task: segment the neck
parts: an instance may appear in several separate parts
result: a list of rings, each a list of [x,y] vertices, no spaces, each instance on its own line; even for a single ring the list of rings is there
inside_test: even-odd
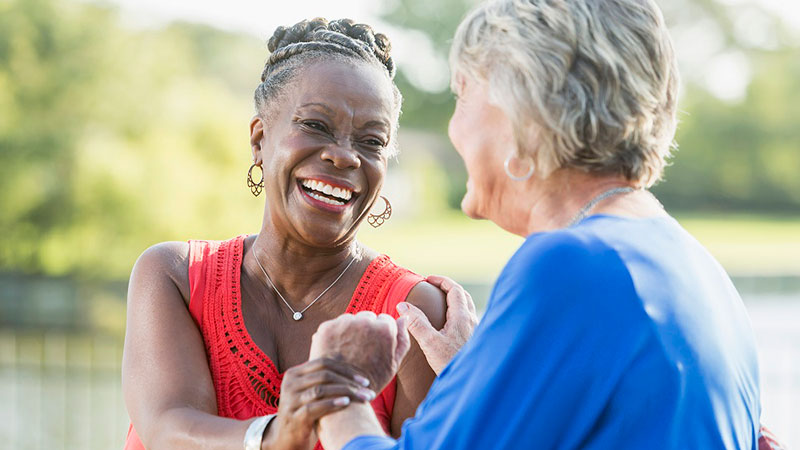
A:
[[[358,244],[352,238],[330,247],[317,247],[308,245],[280,230],[270,220],[265,220],[259,233],[245,257],[245,269],[248,275],[261,281],[269,289],[273,288],[262,271],[266,271],[274,286],[295,309],[301,309],[334,281],[353,259],[361,256]],[[347,270],[355,272],[354,267]],[[359,265],[357,260],[353,265]]]
[[[594,175],[570,169],[562,169],[555,172],[545,179],[533,178],[517,187],[521,192],[511,198],[522,199],[516,207],[519,228],[508,230],[524,237],[536,232],[547,231],[566,227],[580,210],[595,198],[610,189],[628,187],[638,188],[635,183],[616,175]],[[607,213],[635,217],[663,214],[660,205],[654,197],[646,191],[638,189],[636,191],[612,196],[600,202],[585,214]]]

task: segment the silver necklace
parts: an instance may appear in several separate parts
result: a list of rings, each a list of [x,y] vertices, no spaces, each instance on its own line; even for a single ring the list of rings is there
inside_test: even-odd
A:
[[[585,218],[590,210],[596,206],[600,202],[612,196],[635,191],[637,189],[630,187],[616,187],[618,188],[613,188],[602,193],[595,197],[582,208],[581,208],[568,224],[567,227],[571,227]]]
[[[296,321],[303,319],[303,314],[313,305],[329,290],[338,282],[356,260],[356,256],[354,256],[345,268],[334,281],[313,300],[300,311],[295,311],[286,299],[278,290],[275,284],[268,275],[260,261],[254,249],[254,258],[274,291],[292,313],[292,318]]]

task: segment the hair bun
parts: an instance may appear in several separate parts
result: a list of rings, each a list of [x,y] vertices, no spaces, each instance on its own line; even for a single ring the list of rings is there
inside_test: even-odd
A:
[[[268,49],[275,57],[270,59],[273,64],[303,51],[299,48],[285,49],[293,44],[323,42],[340,46],[345,52],[358,54],[363,57],[374,56],[386,69],[389,73],[390,77],[394,77],[395,67],[390,55],[391,45],[388,37],[382,34],[376,34],[370,25],[356,23],[351,19],[340,19],[329,22],[323,18],[316,18],[309,20],[303,20],[288,28],[281,26],[277,28],[268,42]],[[308,49],[317,49],[319,45],[309,45]],[[282,48],[287,50],[281,52]]]
[[[328,21],[323,18],[317,18],[310,20],[304,20],[295,24],[289,28],[280,25],[274,32],[268,43],[268,48],[270,52],[274,52],[293,43],[304,42],[311,42],[313,33],[319,29],[327,29],[328,25]]]

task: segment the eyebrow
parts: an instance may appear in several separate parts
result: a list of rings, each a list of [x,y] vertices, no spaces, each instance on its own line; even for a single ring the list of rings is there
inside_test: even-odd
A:
[[[298,108],[304,108],[312,106],[316,106],[321,108],[325,110],[328,114],[332,115],[336,115],[333,109],[326,105],[322,103],[312,102],[308,103],[305,103]]]
[[[380,120],[372,120],[367,122],[362,126],[358,128],[362,128],[361,129],[373,127],[381,127],[386,129],[390,129],[390,127],[388,123],[384,121]]]

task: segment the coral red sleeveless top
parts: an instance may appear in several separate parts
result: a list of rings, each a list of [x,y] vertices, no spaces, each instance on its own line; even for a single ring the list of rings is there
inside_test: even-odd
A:
[[[225,241],[190,241],[189,260],[190,299],[189,310],[203,337],[216,393],[219,416],[243,420],[277,412],[283,375],[267,355],[256,346],[245,327],[241,314],[240,280],[244,235]],[[411,289],[424,278],[394,264],[387,255],[381,255],[370,263],[360,280],[345,312],[373,311],[378,314],[385,313],[398,317],[394,306],[405,300]],[[395,379],[371,402],[382,427],[388,434],[396,391]],[[124,450],[144,450],[143,446],[131,424]],[[315,450],[323,448],[317,443]]]

